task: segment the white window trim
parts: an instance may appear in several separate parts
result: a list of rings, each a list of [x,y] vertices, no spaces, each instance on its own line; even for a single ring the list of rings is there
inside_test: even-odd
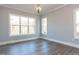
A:
[[[74,30],[73,29],[74,33],[73,36],[74,38],[75,39],[79,39],[79,35],[77,35],[76,30],[76,11],[79,11],[79,8],[75,8],[77,9],[73,10],[73,24],[74,28],[73,26]]]
[[[43,28],[41,24],[41,31],[42,35],[43,35],[47,36],[48,34],[48,32],[46,33],[42,33],[42,30]],[[47,20],[47,17],[43,17],[42,19],[46,18]],[[41,19],[41,23],[42,25],[42,21]],[[45,30],[48,31],[47,29]],[[48,25],[47,24],[47,26],[48,26]]]
[[[34,29],[34,33],[32,33],[30,34],[29,31],[29,27],[34,25],[30,25],[29,22],[29,18],[33,18],[34,20],[34,17],[28,17],[28,32],[29,34],[27,35],[30,35],[36,34],[36,30],[35,32],[36,26],[36,18],[35,20]]]
[[[29,31],[29,26],[30,28],[29,23],[28,24],[27,27],[28,25],[28,34],[21,34],[21,24],[16,26],[19,26],[19,35],[11,35],[10,30],[10,29],[9,30],[9,32],[10,36],[14,36],[27,35],[35,35],[36,33],[35,29],[36,27],[36,19],[34,17],[24,16],[16,14],[9,14],[9,21],[10,19],[10,15],[19,16],[20,23],[21,21],[21,17],[28,17],[28,21],[29,22],[29,18],[34,18],[35,19],[34,32],[35,33],[30,34]],[[10,24],[10,20],[9,22],[9,29],[10,27],[11,25]]]

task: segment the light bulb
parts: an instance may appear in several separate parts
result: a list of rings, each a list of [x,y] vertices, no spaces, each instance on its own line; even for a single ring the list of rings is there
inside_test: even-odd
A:
[[[37,13],[40,13],[42,10],[43,9],[39,6],[37,6],[36,9]]]

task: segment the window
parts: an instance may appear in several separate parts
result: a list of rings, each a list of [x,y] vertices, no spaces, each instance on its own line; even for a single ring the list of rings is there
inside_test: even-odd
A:
[[[35,18],[27,17],[21,16],[10,14],[10,33],[11,37],[13,35],[20,35],[33,34],[35,33]]]
[[[34,18],[30,18],[29,16],[29,34],[34,34],[35,32],[34,33],[35,27],[35,19]]]
[[[10,15],[10,35],[19,35],[19,24],[20,26],[19,21],[19,16],[15,15],[17,16],[13,15]]]
[[[43,18],[42,21],[42,34],[47,34],[47,18]]]
[[[74,27],[75,31],[75,38],[79,38],[79,10],[76,10],[76,16],[75,25],[75,29]]]
[[[22,35],[27,34],[28,34],[28,17],[21,17],[21,33]]]

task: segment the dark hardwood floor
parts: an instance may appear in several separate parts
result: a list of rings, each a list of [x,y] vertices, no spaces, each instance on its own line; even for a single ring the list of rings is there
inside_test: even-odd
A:
[[[37,39],[39,40],[34,40],[23,42],[13,44],[3,45],[5,46],[0,46],[0,55],[78,55],[79,53],[79,49],[68,46],[57,43],[48,41],[43,39]]]

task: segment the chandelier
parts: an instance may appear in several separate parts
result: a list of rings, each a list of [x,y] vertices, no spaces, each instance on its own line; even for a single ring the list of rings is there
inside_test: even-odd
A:
[[[39,14],[40,14],[41,10],[42,12],[42,8],[41,8],[39,3],[36,7],[36,13]]]

